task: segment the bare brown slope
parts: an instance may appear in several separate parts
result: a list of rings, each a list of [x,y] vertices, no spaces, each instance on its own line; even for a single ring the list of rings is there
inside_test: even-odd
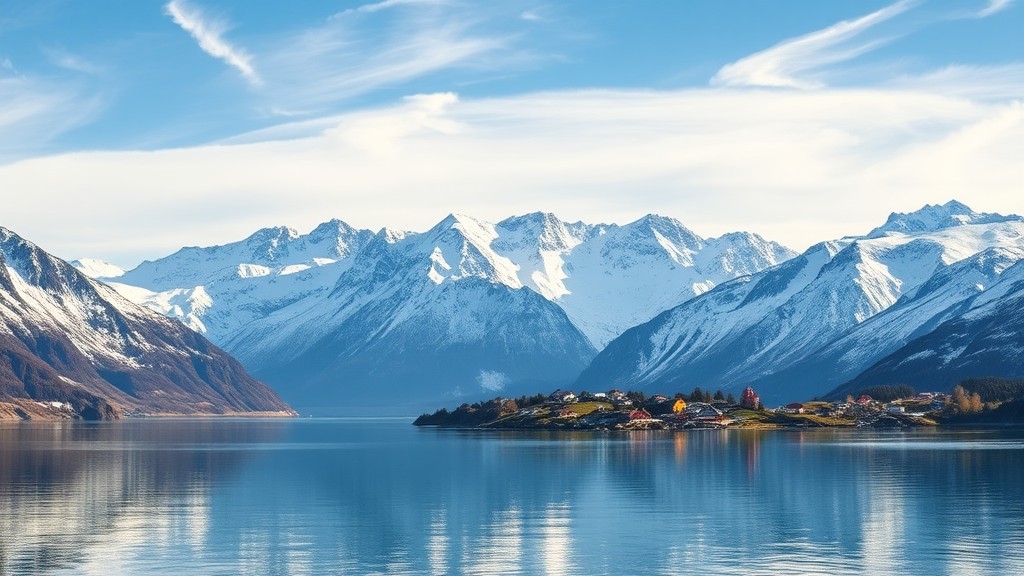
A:
[[[236,360],[181,324],[128,302],[109,288],[92,281],[66,263],[7,230],[0,227],[0,402],[8,402],[8,413],[27,402],[42,403],[60,402],[70,404],[72,413],[87,418],[109,418],[128,413],[171,414],[223,414],[256,413],[294,414],[268,386],[252,378]]]

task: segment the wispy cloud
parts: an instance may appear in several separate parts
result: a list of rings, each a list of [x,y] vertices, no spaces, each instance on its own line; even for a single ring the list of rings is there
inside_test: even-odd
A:
[[[334,18],[357,13],[372,13],[401,6],[416,5],[440,5],[447,4],[449,0],[383,0],[379,2],[366,4],[353,8],[347,9],[332,16]]]
[[[85,94],[77,85],[52,82],[19,75],[6,77],[0,76],[0,164],[38,152],[57,137],[92,120],[101,108],[102,98],[98,95]]]
[[[711,80],[713,86],[752,86],[809,89],[822,87],[824,83],[814,77],[813,73],[824,66],[850,60],[878,47],[884,41],[877,39],[860,39],[862,35],[871,28],[905,12],[917,4],[917,0],[901,0],[891,5],[854,20],[841,21],[827,28],[802,36],[787,40],[772,47],[722,67]]]
[[[507,69],[529,58],[528,50],[517,45],[518,37],[489,5],[459,4],[435,0],[389,0],[365,5],[339,14],[319,26],[282,39],[276,45],[268,47],[260,63],[267,81],[267,109],[291,112],[298,110],[322,112],[350,98],[378,90],[395,87],[432,74],[455,69]],[[371,30],[359,23],[359,19],[337,17],[348,14],[377,12],[397,6],[410,7],[383,18]]]
[[[100,67],[94,63],[78,55],[72,53],[60,48],[50,48],[43,51],[52,64],[63,69],[84,74],[94,75],[100,72]]]
[[[222,37],[228,27],[222,22],[208,17],[199,8],[189,5],[183,0],[172,0],[165,5],[165,11],[175,23],[190,34],[198,43],[200,48],[209,55],[221,60],[238,71],[251,84],[255,86],[261,86],[263,81],[252,64],[250,55],[242,49],[231,44]]]
[[[903,88],[765,91],[704,88],[676,91],[596,91],[531,94],[507,98],[465,99],[446,93],[406,99],[396,106],[343,114],[328,122],[302,123],[284,140],[269,132],[251,142],[142,153],[118,152],[73,155],[26,161],[0,168],[0,189],[32,191],[5,201],[5,219],[69,258],[87,255],[77,242],[91,234],[110,242],[91,247],[92,255],[125,262],[170,251],[185,243],[224,243],[270,223],[308,228],[333,215],[361,226],[424,229],[451,210],[493,219],[542,207],[572,219],[626,222],[649,210],[682,217],[709,236],[737,228],[754,230],[799,248],[824,238],[869,230],[891,210],[956,198],[983,210],[1024,212],[1019,158],[1024,154],[1024,107],[1012,101],[988,102],[929,93],[909,85]],[[225,209],[206,219],[194,215],[194,205],[215,197]],[[144,239],[126,250],[122,239]],[[42,214],[38,205],[61,207]],[[123,206],[116,215],[104,207]]]
[[[988,0],[988,3],[986,7],[976,12],[975,16],[979,18],[987,17],[1002,11],[1008,8],[1012,5],[1014,0]]]

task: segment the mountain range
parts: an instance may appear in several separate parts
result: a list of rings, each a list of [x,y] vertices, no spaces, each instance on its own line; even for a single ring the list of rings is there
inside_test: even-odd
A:
[[[551,214],[533,213],[493,223],[453,214],[423,233],[384,229],[374,234],[333,220],[304,235],[287,228],[266,228],[239,242],[213,247],[190,247],[122,273],[94,260],[78,264],[89,271],[115,271],[103,279],[128,298],[185,323],[239,358],[254,374],[275,386],[285,398],[301,408],[361,405],[432,405],[444,399],[530,392],[571,384],[599,350],[623,331],[720,284],[783,262],[795,253],[752,233],[733,233],[705,240],[674,219],[651,215],[625,225],[563,222]]]
[[[1024,297],[1024,217],[976,212],[959,201],[893,215],[866,234],[821,242],[798,254],[749,232],[704,239],[672,218],[650,215],[625,225],[565,222],[548,213],[533,213],[492,223],[452,214],[424,232],[358,230],[338,220],[325,222],[306,235],[284,227],[263,229],[241,241],[219,246],[185,248],[127,271],[96,260],[75,261],[78,268],[102,280],[133,301],[184,323],[239,359],[246,368],[304,411],[367,407],[401,412],[487,396],[529,394],[568,385],[581,390],[642,389],[654,392],[688,391],[695,387],[735,392],[752,385],[767,403],[851,394],[873,384],[909,383],[920,388],[947,388],[961,376],[1024,376],[1019,299]]]
[[[295,414],[270,388],[252,378],[239,362],[187,327],[128,301],[107,285],[94,281],[68,263],[53,256],[9,230],[0,227],[0,417],[57,416],[108,419],[127,414],[236,414],[263,413],[281,415]]]
[[[722,285],[625,332],[601,351],[575,384],[583,388],[625,386],[661,389],[720,388],[733,393],[752,385],[766,402],[773,403],[860,390],[869,383],[910,383],[926,388],[948,388],[956,378],[966,375],[1020,375],[1024,338],[1011,322],[1019,265],[1024,253],[1024,217],[977,213],[959,202],[931,205],[909,214],[893,213],[886,223],[862,236],[819,243],[787,262]],[[991,329],[1005,320],[1006,331]]]

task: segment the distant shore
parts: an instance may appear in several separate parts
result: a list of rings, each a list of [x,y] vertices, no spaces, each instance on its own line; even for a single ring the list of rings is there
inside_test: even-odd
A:
[[[659,430],[726,429],[842,428],[904,428],[940,425],[939,410],[922,411],[914,410],[921,403],[883,403],[868,399],[860,403],[839,403],[819,402],[797,403],[771,410],[761,407],[722,402],[690,402],[677,398],[656,397],[652,400],[613,402],[593,399],[561,401],[549,398],[521,408],[517,402],[500,398],[474,405],[464,404],[451,412],[445,409],[418,417],[413,425],[449,428],[466,428],[516,430]]]
[[[35,421],[90,420],[69,404],[60,402],[41,402],[25,399],[8,399],[0,402],[0,422]],[[226,417],[249,418],[293,418],[299,416],[297,412],[291,411],[226,411],[217,413],[209,412],[176,413],[166,412],[148,412],[136,409],[121,411],[118,418],[103,418],[102,420],[157,418],[213,418]]]

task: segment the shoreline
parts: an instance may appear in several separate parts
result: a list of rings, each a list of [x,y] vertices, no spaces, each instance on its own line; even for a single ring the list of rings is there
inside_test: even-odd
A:
[[[204,412],[187,413],[183,412],[144,412],[140,410],[122,410],[117,418],[86,419],[69,404],[58,402],[40,402],[33,400],[9,399],[0,401],[0,422],[55,422],[69,420],[101,422],[109,422],[125,420],[191,418],[201,419],[214,418],[263,418],[267,419],[286,418],[299,418],[300,414],[291,410],[267,411],[229,411],[220,413]]]

